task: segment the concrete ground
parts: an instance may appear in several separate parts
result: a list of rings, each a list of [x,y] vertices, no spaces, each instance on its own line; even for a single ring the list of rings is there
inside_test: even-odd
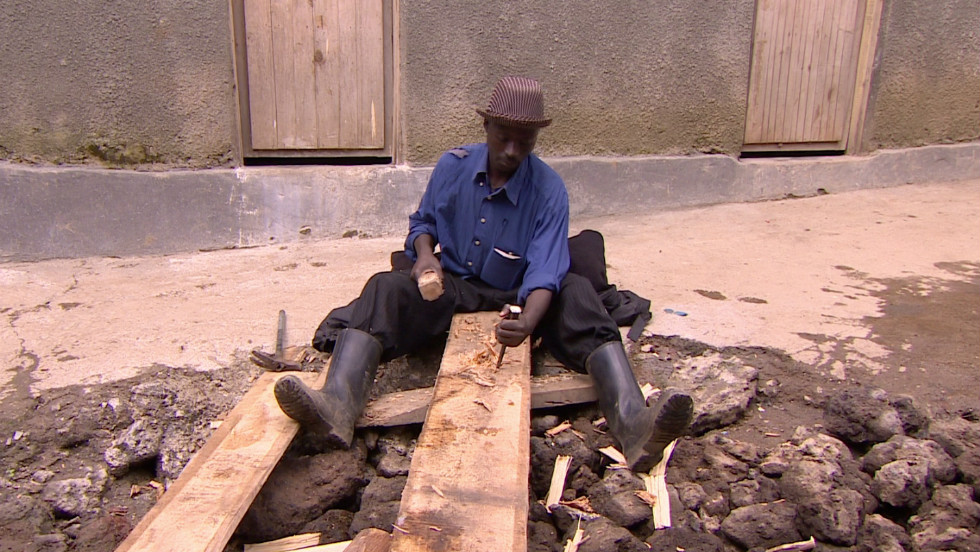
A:
[[[647,330],[656,334],[682,336],[718,346],[756,346],[780,349],[811,368],[814,374],[841,381],[857,373],[893,383],[905,370],[910,350],[929,345],[917,342],[918,331],[883,333],[881,322],[890,312],[888,290],[927,299],[954,289],[964,293],[951,304],[962,311],[944,335],[958,335],[968,376],[957,391],[978,406],[977,312],[980,306],[980,179],[947,184],[912,185],[756,203],[728,204],[704,208],[573,221],[573,231],[591,227],[605,234],[610,281],[652,300],[654,317]],[[363,239],[356,238],[162,256],[80,259],[0,264],[0,363],[0,399],[15,389],[39,391],[81,382],[93,384],[127,377],[153,365],[186,366],[208,371],[245,358],[252,347],[273,348],[278,310],[285,309],[288,317],[287,344],[307,344],[319,322],[329,310],[354,298],[371,273],[387,269],[389,253],[401,247],[402,237]],[[928,385],[928,374],[907,384]]]

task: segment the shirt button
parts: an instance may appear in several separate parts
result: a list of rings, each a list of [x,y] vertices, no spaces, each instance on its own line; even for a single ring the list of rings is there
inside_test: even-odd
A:
[[[482,187],[484,186],[484,183],[482,182],[480,182],[479,186]]]
[[[474,244],[477,246],[479,246],[481,242],[479,240],[475,240]]]
[[[482,223],[486,223],[486,219],[485,218],[481,218],[480,221]]]
[[[473,266],[473,262],[472,261],[468,261],[467,263],[467,267],[468,266],[472,267]]]

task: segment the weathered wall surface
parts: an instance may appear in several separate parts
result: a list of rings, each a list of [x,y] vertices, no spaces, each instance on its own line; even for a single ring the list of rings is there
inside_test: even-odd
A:
[[[505,74],[523,74],[540,79],[545,91],[546,109],[555,121],[542,135],[538,148],[544,155],[631,155],[705,152],[738,153],[743,135],[754,6],[753,0],[720,3],[699,1],[606,3],[584,2],[515,3],[504,0],[489,0],[446,7],[446,3],[429,1],[401,3],[401,91],[406,159],[413,163],[433,163],[441,152],[457,143],[481,140],[480,120],[472,108],[485,103],[496,79]]]
[[[866,135],[870,149],[879,149],[973,140],[980,138],[980,1],[976,0],[886,0],[883,10],[879,40]]]
[[[160,163],[182,166],[210,166],[231,161],[236,126],[228,0],[154,0],[139,2],[112,0],[43,1],[5,0],[0,10],[0,158],[53,162],[74,162],[89,158],[105,159],[115,164]]]
[[[738,155],[743,134],[752,37],[753,0],[601,3],[587,0],[521,3],[493,0],[458,4],[420,0],[400,2],[398,24],[400,122],[399,159],[413,165],[431,165],[445,148],[482,138],[480,123],[472,108],[485,102],[495,80],[506,73],[530,74],[543,82],[548,110],[556,122],[542,134],[538,153],[552,157],[674,155],[700,152]],[[143,2],[102,1],[6,0],[0,12],[0,159],[71,163],[93,158],[124,166],[163,167],[212,167],[236,163],[237,121],[228,0],[150,0]],[[980,0],[885,0],[865,141],[870,150],[976,140],[980,131]]]

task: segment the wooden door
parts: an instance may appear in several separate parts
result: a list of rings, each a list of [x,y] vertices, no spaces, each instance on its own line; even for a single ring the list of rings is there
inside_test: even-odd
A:
[[[748,97],[748,106],[743,151],[801,150],[845,150],[856,100],[865,102],[865,95],[856,96],[860,61],[868,0],[757,0]]]
[[[247,68],[249,137],[252,150],[379,150],[386,147],[386,49],[385,1],[381,0],[244,0],[245,55]]]

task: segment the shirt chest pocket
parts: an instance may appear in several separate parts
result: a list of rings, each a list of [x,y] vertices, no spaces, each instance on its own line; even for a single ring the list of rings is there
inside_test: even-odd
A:
[[[502,247],[494,247],[489,254],[482,268],[479,278],[486,283],[498,289],[509,290],[518,287],[522,280],[527,263],[524,257]]]

